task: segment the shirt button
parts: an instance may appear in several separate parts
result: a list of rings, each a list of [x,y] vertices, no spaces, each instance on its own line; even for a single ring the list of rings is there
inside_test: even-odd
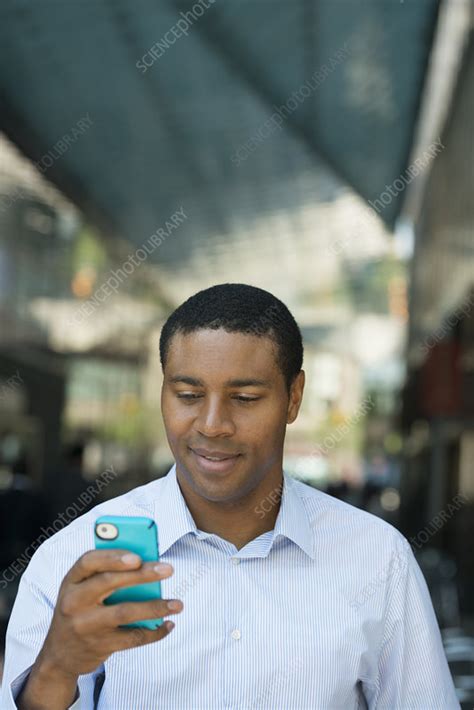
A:
[[[240,562],[240,558],[232,557],[234,558],[231,558],[232,563],[235,565],[239,564]]]
[[[231,636],[234,640],[238,640],[241,638],[241,634],[240,630],[236,629],[234,629],[231,634]]]

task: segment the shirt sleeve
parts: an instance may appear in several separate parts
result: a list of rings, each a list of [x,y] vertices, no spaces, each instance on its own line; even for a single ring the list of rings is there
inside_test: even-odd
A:
[[[370,710],[447,710],[461,710],[444,650],[439,627],[424,577],[407,540],[399,534],[397,551],[394,556],[387,588],[384,630],[378,654],[378,672],[375,684],[363,689]]]
[[[4,666],[2,684],[0,691],[0,709],[5,710],[17,709],[16,700],[25,683],[38,654],[42,647],[52,619],[58,589],[62,580],[54,578],[54,570],[49,556],[53,554],[54,548],[47,549],[47,543],[43,543],[32,556],[27,568],[21,578],[6,633]],[[103,664],[93,673],[79,676],[75,697],[69,710],[90,710],[94,707],[93,696],[96,675],[103,671]]]

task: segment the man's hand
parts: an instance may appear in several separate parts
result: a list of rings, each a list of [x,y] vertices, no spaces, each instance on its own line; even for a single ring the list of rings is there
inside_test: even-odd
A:
[[[26,710],[46,707],[51,710],[67,708],[73,702],[79,675],[91,673],[114,652],[140,646],[163,639],[174,628],[172,622],[166,621],[156,630],[141,628],[122,629],[117,626],[137,621],[161,617],[182,611],[183,605],[180,600],[158,600],[139,602],[125,602],[112,605],[103,605],[102,601],[118,588],[165,579],[173,573],[172,565],[153,562],[143,563],[140,557],[125,550],[92,550],[81,556],[65,576],[61,584],[51,624],[43,645],[17,702],[19,710]],[[177,608],[169,607],[170,602],[177,603]]]

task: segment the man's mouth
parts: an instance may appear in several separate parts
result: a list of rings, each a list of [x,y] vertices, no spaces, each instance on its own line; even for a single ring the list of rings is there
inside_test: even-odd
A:
[[[216,451],[212,451],[200,448],[192,448],[190,447],[193,452],[198,455],[212,461],[219,461],[234,458],[241,454],[237,453]]]
[[[201,468],[207,472],[225,472],[231,469],[240,455],[239,453],[233,454],[222,452],[212,452],[202,449],[194,449],[190,448],[200,468]]]

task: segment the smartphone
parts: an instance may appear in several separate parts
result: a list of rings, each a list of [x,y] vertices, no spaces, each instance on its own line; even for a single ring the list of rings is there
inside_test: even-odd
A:
[[[105,515],[96,519],[94,533],[96,549],[126,549],[139,555],[144,562],[159,561],[158,533],[156,524],[153,519],[143,516],[121,516]],[[161,584],[158,580],[137,585],[119,588],[104,600],[103,604],[114,604],[123,602],[147,601],[161,598]],[[131,628],[142,627],[150,629],[156,629],[164,623],[162,618],[142,620],[120,626],[124,628]]]

